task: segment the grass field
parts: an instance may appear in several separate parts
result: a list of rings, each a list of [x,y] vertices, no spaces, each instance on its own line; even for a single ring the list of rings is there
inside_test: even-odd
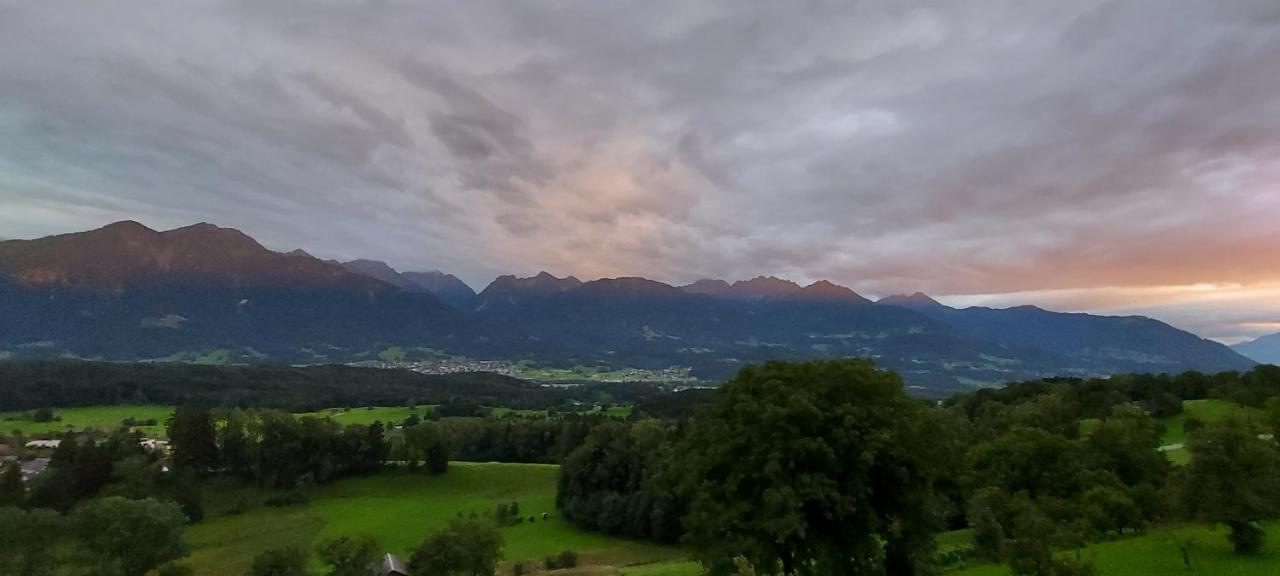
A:
[[[1226,527],[1191,526],[1158,529],[1141,536],[1092,545],[1081,551],[1081,558],[1093,560],[1100,576],[1166,576],[1172,574],[1215,576],[1272,576],[1280,573],[1280,522],[1272,522],[1265,525],[1268,532],[1268,548],[1262,555],[1250,557],[1235,556],[1225,536]],[[1006,565],[985,565],[949,572],[949,576],[1005,576],[1010,574]],[[1174,538],[1193,540],[1190,568],[1185,567]]]
[[[1262,433],[1263,413],[1256,408],[1244,406],[1228,401],[1207,399],[1208,400],[1189,400],[1183,402],[1183,413],[1160,421],[1165,428],[1160,443],[1165,446],[1185,444],[1185,427],[1187,419],[1194,418],[1206,424],[1222,422],[1232,417],[1255,423],[1259,426],[1259,433]],[[1173,463],[1182,465],[1190,462],[1190,453],[1183,447],[1164,451]]]
[[[209,519],[188,529],[187,536],[193,548],[190,563],[200,576],[241,575],[255,555],[268,548],[290,543],[313,544],[323,538],[361,534],[374,538],[385,551],[406,555],[429,532],[444,526],[458,514],[491,515],[498,503],[518,502],[523,516],[540,519],[503,529],[506,562],[537,560],[569,548],[579,553],[582,564],[618,567],[680,559],[680,550],[614,538],[578,530],[559,517],[554,506],[557,467],[547,465],[453,463],[441,477],[395,471],[372,477],[345,480],[312,490],[309,503],[287,508],[257,507],[241,514],[227,514],[229,503],[240,498],[260,500],[264,495],[246,490],[209,490]],[[547,521],[539,518],[544,511],[551,515]]]
[[[27,436],[48,435],[69,430],[82,430],[91,428],[103,431],[111,431],[121,426],[121,422],[129,417],[138,420],[156,419],[158,425],[136,427],[148,438],[163,438],[165,434],[165,423],[174,410],[170,407],[158,406],[100,406],[75,408],[55,409],[53,414],[62,420],[42,423],[30,421],[28,412],[12,412],[0,414],[0,432],[7,434],[18,431]]]
[[[1244,406],[1225,400],[1188,400],[1183,403],[1184,413],[1162,420],[1165,430],[1162,439],[1162,445],[1185,443],[1184,425],[1187,419],[1194,418],[1206,423],[1215,423],[1224,421],[1233,416],[1248,421],[1256,422],[1260,425],[1263,421],[1262,411],[1256,408]]]
[[[326,410],[317,412],[297,414],[298,417],[309,416],[328,417],[343,425],[351,425],[355,424],[366,425],[379,421],[389,426],[403,422],[411,413],[410,409],[406,406],[398,407],[381,407]],[[435,406],[431,405],[421,405],[416,407],[416,411],[420,418],[425,418]]]

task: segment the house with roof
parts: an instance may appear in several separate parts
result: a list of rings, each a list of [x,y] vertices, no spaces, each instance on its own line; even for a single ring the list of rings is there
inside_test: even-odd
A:
[[[59,447],[62,440],[54,439],[52,440],[34,440],[26,443],[25,447],[31,449],[55,449]]]

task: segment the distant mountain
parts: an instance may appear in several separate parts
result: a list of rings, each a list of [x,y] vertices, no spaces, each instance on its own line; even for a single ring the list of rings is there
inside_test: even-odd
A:
[[[475,305],[476,293],[469,286],[455,276],[438,271],[422,272],[399,272],[384,262],[373,260],[360,259],[347,262],[336,263],[351,272],[383,281],[409,291],[424,292],[434,294],[446,303],[460,310],[468,310]]]
[[[1257,362],[1268,364],[1280,365],[1280,334],[1273,334],[1233,346],[1235,351]]]
[[[788,293],[784,298],[794,300],[837,302],[853,304],[871,304],[872,302],[850,289],[825,280],[821,280],[796,291]]]
[[[405,272],[400,275],[409,286],[434,294],[442,300],[460,310],[469,310],[475,306],[477,294],[472,288],[456,276],[439,271],[429,271],[427,272]]]
[[[68,234],[33,240],[13,240],[0,243],[0,274],[23,287],[85,291],[116,291],[155,284],[209,287],[213,286],[334,290],[377,293],[392,290],[387,284],[348,272],[310,257],[272,252],[238,230],[203,223],[164,232],[155,231],[136,222],[125,221],[84,233]]]
[[[804,286],[769,276],[731,283],[708,279],[680,288],[643,278],[614,278],[585,282],[544,273],[528,278],[498,277],[477,296],[454,277],[441,273],[401,273],[378,261],[324,262],[298,250],[287,254],[270,251],[239,231],[203,224],[160,233],[132,221],[82,233],[0,243],[0,357],[48,357],[65,355],[112,360],[159,359],[193,360],[216,350],[235,361],[340,362],[374,359],[387,348],[428,348],[477,359],[531,360],[565,366],[582,364],[621,368],[689,367],[697,377],[713,381],[729,376],[746,364],[773,359],[868,357],[897,372],[918,392],[933,395],[1012,380],[1134,372],[1216,371],[1247,368],[1253,363],[1226,347],[1147,318],[1062,314],[1031,307],[953,309],[921,294],[885,298],[874,304],[850,289],[823,280]]]
[[[969,335],[1006,346],[1042,350],[1063,356],[1075,374],[1116,372],[1179,372],[1212,365],[1214,370],[1249,369],[1254,363],[1224,345],[1202,338],[1149,318],[1137,316],[1117,317],[1047,311],[1033,306],[1022,306],[1005,309],[978,307],[959,309],[948,307],[921,293],[910,296],[894,296],[883,299],[878,303],[912,310],[941,321]]]
[[[358,259],[352,261],[340,263],[340,266],[353,273],[372,278],[406,289],[409,285],[400,273],[384,262],[364,259]]]
[[[731,285],[727,282],[719,279],[701,279],[691,284],[680,287],[682,290],[691,294],[701,294],[715,296],[727,296],[731,289]]]
[[[722,280],[704,279],[680,288],[688,293],[703,294],[717,297],[747,300],[761,300],[784,297],[800,291],[802,287],[794,282],[770,276],[759,276],[749,280],[737,281],[731,284]]]
[[[539,299],[579,288],[584,283],[572,276],[560,279],[544,271],[532,277],[520,278],[513,275],[505,275],[497,278],[478,294],[476,309],[481,310],[509,307],[530,299]]]
[[[72,355],[91,358],[120,359],[179,357],[224,349],[240,358],[269,357],[290,361],[321,361],[343,359],[401,341],[427,342],[446,338],[462,325],[461,315],[431,294],[411,292],[296,252],[287,255],[271,251],[237,230],[202,224],[159,233],[135,222],[122,222],[89,232],[0,243],[0,350],[19,356]]]
[[[884,305],[891,305],[905,308],[918,310],[925,309],[935,309],[943,306],[940,302],[921,292],[917,292],[911,295],[905,295],[901,294],[888,296],[878,300],[875,304]]]

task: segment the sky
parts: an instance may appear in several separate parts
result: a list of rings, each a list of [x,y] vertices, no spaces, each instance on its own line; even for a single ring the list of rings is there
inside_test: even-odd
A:
[[[241,229],[274,250],[301,248],[321,257],[381,259],[400,269],[442,269],[480,288],[498,274],[548,272],[585,278],[638,275],[677,284],[707,277],[738,279],[771,274],[803,282],[828,278],[871,296],[923,290],[958,305],[1037,304],[1060,310],[1147,314],[1228,343],[1280,329],[1280,3],[1270,0],[960,2],[681,0],[610,1],[422,0],[58,1],[0,0],[0,238],[26,238],[87,229],[130,218],[161,230],[203,221]]]

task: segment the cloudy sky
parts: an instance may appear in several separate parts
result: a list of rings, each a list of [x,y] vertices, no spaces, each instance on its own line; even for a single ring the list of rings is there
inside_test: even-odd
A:
[[[321,257],[384,259],[400,269],[446,269],[481,287],[496,274],[547,271],[584,277],[642,275],[673,283],[772,274],[805,281],[827,277],[871,295],[922,290],[965,304],[1040,303],[1056,309],[1146,313],[1229,342],[1280,329],[1280,3],[1273,0],[1105,2],[701,1],[391,1],[245,0],[228,2],[0,0],[0,237],[23,238],[90,228],[127,217],[161,229],[205,221],[240,228],[274,249],[304,248]]]

